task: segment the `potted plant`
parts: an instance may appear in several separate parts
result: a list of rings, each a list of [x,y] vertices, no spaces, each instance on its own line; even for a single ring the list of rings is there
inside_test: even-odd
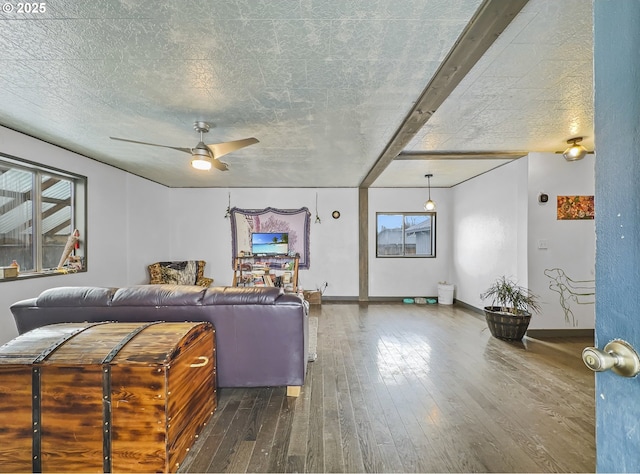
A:
[[[486,291],[480,295],[482,300],[491,300],[491,306],[484,307],[485,318],[492,335],[497,338],[508,340],[521,340],[525,334],[531,319],[532,313],[540,313],[538,297],[525,288],[513,281],[503,276],[492,283]]]

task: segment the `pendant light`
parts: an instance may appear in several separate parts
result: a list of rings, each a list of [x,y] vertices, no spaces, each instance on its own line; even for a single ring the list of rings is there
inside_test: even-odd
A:
[[[583,139],[583,137],[577,137],[567,141],[567,143],[571,145],[563,153],[563,157],[568,161],[576,161],[581,159],[585,157],[587,153],[587,149],[583,145],[579,144]]]
[[[430,178],[434,175],[432,174],[426,174],[425,176],[428,180],[428,199],[425,203],[424,206],[425,211],[434,211],[436,207],[435,202],[431,200],[430,192],[431,188],[430,183]]]

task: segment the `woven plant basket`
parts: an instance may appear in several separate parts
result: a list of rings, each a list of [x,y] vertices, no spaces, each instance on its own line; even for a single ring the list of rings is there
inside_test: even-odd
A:
[[[497,338],[505,340],[521,340],[524,336],[530,323],[531,317],[531,313],[526,313],[516,316],[500,312],[501,307],[484,307],[486,321],[492,335]]]

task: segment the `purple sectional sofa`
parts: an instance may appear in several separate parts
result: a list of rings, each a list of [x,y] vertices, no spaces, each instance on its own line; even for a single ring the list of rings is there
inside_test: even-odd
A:
[[[121,288],[89,287],[62,287],[46,290],[37,297],[17,302],[10,306],[19,334],[49,324],[65,322],[134,321],[208,321],[214,325],[216,332],[217,381],[220,387],[288,386],[288,394],[296,396],[304,383],[308,356],[308,304],[295,294],[285,294],[282,289],[270,287],[216,287],[208,288],[178,285],[141,285]]]

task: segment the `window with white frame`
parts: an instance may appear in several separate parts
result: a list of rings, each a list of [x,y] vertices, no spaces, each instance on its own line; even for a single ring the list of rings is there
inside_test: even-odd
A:
[[[21,277],[86,270],[85,252],[86,244],[86,177],[24,161],[14,157],[0,154],[0,267],[11,266],[13,262],[18,263]]]
[[[435,212],[423,212],[419,213],[376,213],[376,257],[436,257],[435,244],[436,240],[435,233]]]

